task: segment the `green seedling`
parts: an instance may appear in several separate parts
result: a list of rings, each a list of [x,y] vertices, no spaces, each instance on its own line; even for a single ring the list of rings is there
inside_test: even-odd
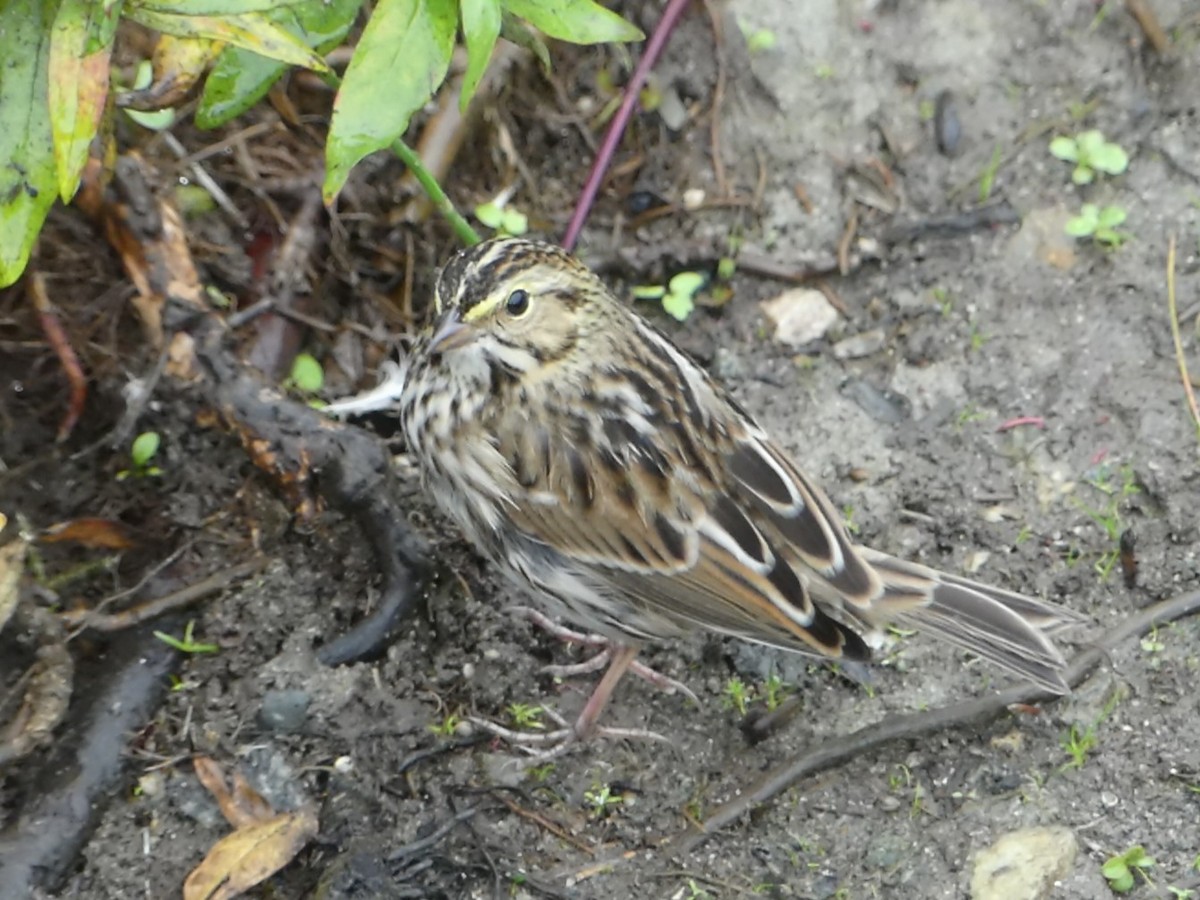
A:
[[[1072,173],[1072,181],[1077,185],[1089,184],[1095,179],[1097,171],[1116,176],[1128,168],[1128,155],[1120,145],[1108,142],[1099,130],[1088,130],[1071,137],[1060,136],[1053,139],[1049,146],[1051,154],[1061,160],[1074,163],[1075,167]]]
[[[620,804],[623,798],[613,792],[610,785],[596,783],[591,790],[584,791],[584,802],[594,818],[602,818],[608,815],[612,808]]]
[[[480,223],[494,230],[497,235],[504,235],[518,237],[528,233],[528,219],[526,215],[514,207],[505,206],[505,198],[499,198],[476,206],[474,210],[475,216]]]
[[[1065,768],[1082,768],[1086,761],[1089,753],[1095,746],[1097,742],[1096,730],[1094,724],[1082,730],[1076,725],[1072,725],[1068,733],[1061,742],[1061,746],[1071,759]]]
[[[1129,239],[1129,235],[1116,229],[1127,219],[1127,212],[1123,207],[1112,205],[1100,207],[1094,204],[1086,203],[1081,206],[1079,214],[1067,221],[1064,229],[1065,233],[1076,238],[1090,238],[1095,242],[1109,248],[1116,248]]]
[[[1169,885],[1165,888],[1177,900],[1192,900],[1196,894],[1195,890],[1187,888],[1179,888],[1173,885]]]
[[[860,529],[854,519],[854,515],[855,511],[853,505],[847,503],[842,510],[844,525],[848,533],[855,535],[859,535]]]
[[[746,43],[749,53],[757,53],[774,48],[777,42],[776,34],[769,29],[761,28],[756,28],[739,19],[738,24]]]
[[[445,716],[441,722],[427,726],[428,730],[433,734],[442,737],[453,737],[457,732],[458,727],[461,723],[461,717],[454,713],[450,713]]]
[[[119,482],[131,477],[155,477],[162,474],[162,470],[158,467],[150,464],[160,448],[161,439],[157,432],[150,431],[139,434],[131,444],[130,453],[131,467],[117,473],[116,477]]]
[[[695,296],[708,285],[708,279],[704,273],[692,271],[679,272],[672,277],[667,285],[648,285],[636,286],[633,290],[634,298],[640,300],[660,300],[664,311],[679,321],[685,321],[695,308]]]
[[[1139,876],[1149,885],[1154,886],[1146,871],[1156,865],[1155,859],[1147,855],[1142,846],[1134,846],[1123,853],[1112,857],[1103,864],[1101,871],[1115,893],[1126,893],[1134,887],[1135,875]]]
[[[173,636],[160,631],[153,632],[155,637],[169,646],[183,653],[188,654],[217,653],[219,648],[216,644],[197,642],[193,635],[195,621],[190,619],[185,628],[182,639]]]
[[[324,373],[321,364],[311,355],[307,353],[300,353],[295,356],[289,377],[284,382],[285,388],[294,389],[305,394],[314,394],[320,391],[324,384]]]
[[[751,691],[740,679],[735,676],[729,679],[726,684],[724,690],[723,706],[727,709],[734,709],[741,715],[745,715]]]
[[[771,674],[764,684],[763,701],[768,711],[774,711],[786,698],[788,692],[786,686],[780,677],[776,674]]]
[[[996,145],[989,163],[984,169],[979,178],[978,198],[980,203],[986,203],[990,198],[995,180],[1003,161],[1001,145]]]
[[[529,705],[518,703],[513,703],[508,706],[507,712],[511,720],[516,727],[522,729],[544,729],[545,725],[541,720],[543,709],[540,705]]]

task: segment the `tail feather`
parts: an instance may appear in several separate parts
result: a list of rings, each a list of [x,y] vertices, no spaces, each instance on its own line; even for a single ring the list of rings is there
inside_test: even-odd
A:
[[[933,633],[1055,693],[1066,694],[1070,689],[1064,678],[1065,660],[1049,636],[1085,621],[1083,617],[1066,608],[870,551],[865,554],[884,582],[884,590],[875,607],[880,618],[903,623]]]

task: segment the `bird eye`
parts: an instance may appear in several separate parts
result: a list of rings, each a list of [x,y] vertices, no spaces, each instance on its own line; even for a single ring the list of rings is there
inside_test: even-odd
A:
[[[511,293],[505,303],[505,310],[510,316],[519,317],[525,314],[529,310],[530,298],[528,292],[522,289],[518,289]]]

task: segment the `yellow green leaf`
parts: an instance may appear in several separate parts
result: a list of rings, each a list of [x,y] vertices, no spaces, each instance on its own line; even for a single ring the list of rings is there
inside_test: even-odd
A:
[[[2,70],[0,81],[0,288],[13,284],[24,270],[33,245],[56,195],[56,174],[52,134],[47,100],[51,29],[57,4],[40,0],[9,0],[0,13],[0,55]]]
[[[82,171],[87,159],[89,145],[98,131],[105,107],[109,85],[109,64],[113,40],[121,9],[121,0],[110,4],[81,0],[62,0],[56,15],[50,42],[49,73],[49,107],[59,196],[68,203],[78,188]]]
[[[127,16],[145,26],[177,37],[190,38],[205,38],[242,47],[267,58],[321,72],[330,71],[325,62],[302,41],[261,13],[249,13],[225,16],[203,16],[181,15],[154,12],[144,7],[132,7],[127,10]]]

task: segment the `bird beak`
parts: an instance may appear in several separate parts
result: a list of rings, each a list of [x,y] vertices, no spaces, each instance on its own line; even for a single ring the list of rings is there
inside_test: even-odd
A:
[[[429,348],[431,353],[441,353],[468,345],[476,338],[477,332],[474,327],[461,321],[459,311],[452,308],[444,314],[437,323]]]

